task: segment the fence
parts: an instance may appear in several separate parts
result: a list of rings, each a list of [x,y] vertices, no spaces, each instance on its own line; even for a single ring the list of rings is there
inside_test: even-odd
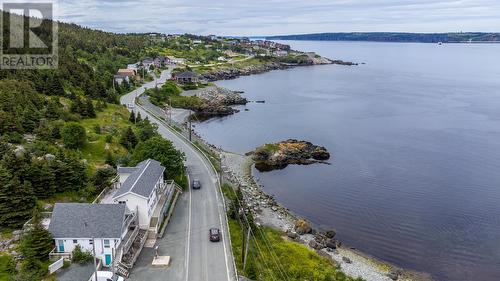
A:
[[[64,266],[64,258],[62,257],[55,262],[49,265],[48,270],[49,270],[49,274],[51,274],[53,273]]]

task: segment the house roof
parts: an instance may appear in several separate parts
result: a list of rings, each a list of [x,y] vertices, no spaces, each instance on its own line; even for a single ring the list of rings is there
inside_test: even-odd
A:
[[[126,204],[99,204],[77,203],[56,203],[54,207],[49,227],[49,231],[54,238],[119,238],[122,233],[122,228],[126,212]]]
[[[143,197],[148,198],[155,186],[159,178],[163,173],[165,169],[161,164],[161,163],[153,159],[148,159],[141,162],[135,167],[120,167],[118,172],[126,173],[130,173],[126,180],[122,183],[121,187],[115,194],[113,198],[119,197],[127,193],[133,193]]]
[[[189,78],[193,78],[198,77],[198,74],[195,73],[191,71],[185,71],[181,73],[180,73],[175,76],[177,78],[184,78],[182,79]]]
[[[133,76],[135,75],[135,71],[132,69],[119,69],[117,73],[119,75],[129,76]]]

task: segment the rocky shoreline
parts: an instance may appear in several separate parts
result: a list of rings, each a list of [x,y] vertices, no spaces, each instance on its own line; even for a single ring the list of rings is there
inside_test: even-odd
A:
[[[284,168],[290,164],[294,164],[307,165],[315,163],[323,163],[330,158],[330,154],[325,147],[315,145],[307,141],[300,141],[293,139],[288,139],[288,140],[275,143],[262,145],[253,151],[248,153],[248,155],[252,155],[252,158],[255,162],[255,167],[261,172]]]
[[[227,68],[219,69],[215,71],[208,71],[201,74],[201,77],[206,80],[211,82],[219,80],[229,80],[238,78],[242,76],[246,76],[268,72],[274,70],[281,70],[301,66],[323,65],[328,64],[335,64],[349,66],[354,66],[359,64],[357,63],[339,60],[332,60],[325,58],[321,57],[319,58],[312,58],[306,62],[298,63],[269,62],[264,64],[258,65],[254,65],[241,68],[231,67]]]
[[[181,93],[182,96],[197,96],[202,102],[200,105],[193,109],[197,118],[204,120],[214,117],[219,117],[231,115],[240,111],[234,108],[235,105],[244,105],[249,102],[246,98],[242,97],[240,92],[233,91],[217,86],[210,86],[195,90],[189,90]]]
[[[272,195],[267,194],[262,190],[263,185],[259,183],[259,179],[253,176],[252,169],[254,162],[251,157],[223,151],[223,166],[227,168],[223,178],[235,186],[239,186],[243,194],[247,207],[247,211],[251,212],[257,225],[264,225],[286,232],[286,238],[302,244],[328,259],[348,275],[355,278],[360,277],[367,281],[389,281],[393,280],[410,281],[432,281],[431,277],[427,274],[400,269],[395,266],[378,260],[345,245],[337,238],[335,230],[319,231],[307,221],[296,216],[288,209],[279,204]]]

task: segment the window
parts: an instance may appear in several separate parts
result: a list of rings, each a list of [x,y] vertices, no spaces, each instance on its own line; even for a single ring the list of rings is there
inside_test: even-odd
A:
[[[110,248],[110,240],[109,239],[105,239],[104,242],[104,247],[106,248]]]
[[[91,238],[89,241],[90,246],[91,245],[93,245],[93,240]]]
[[[73,244],[77,244],[79,242],[77,240],[73,240]]]

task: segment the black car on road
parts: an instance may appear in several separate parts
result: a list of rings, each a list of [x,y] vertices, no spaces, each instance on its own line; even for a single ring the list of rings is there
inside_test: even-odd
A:
[[[209,231],[209,238],[211,242],[219,242],[220,240],[220,230],[217,228],[211,228]]]
[[[199,189],[201,188],[201,184],[199,180],[198,179],[194,179],[192,183],[192,188],[195,189]]]

